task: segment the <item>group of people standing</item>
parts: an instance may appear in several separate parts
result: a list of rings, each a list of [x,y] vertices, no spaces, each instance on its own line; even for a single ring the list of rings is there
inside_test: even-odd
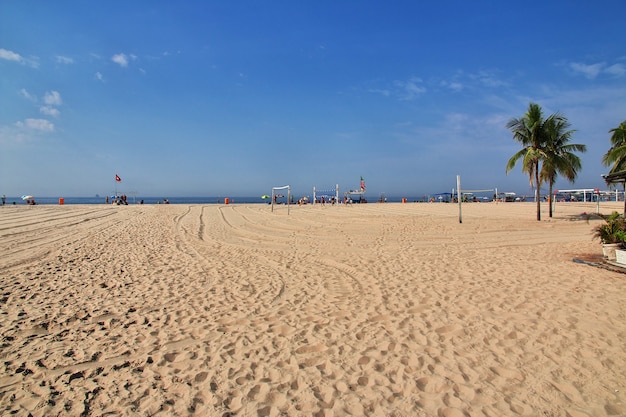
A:
[[[125,195],[121,195],[119,196],[112,196],[111,199],[111,204],[122,205],[128,205],[127,200],[127,196]],[[109,198],[107,195],[105,198],[105,203],[109,205]]]

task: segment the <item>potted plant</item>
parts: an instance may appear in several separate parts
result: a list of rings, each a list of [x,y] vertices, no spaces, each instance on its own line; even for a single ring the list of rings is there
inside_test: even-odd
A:
[[[626,250],[623,249],[623,247],[619,247],[615,249],[615,254],[616,258],[615,259],[618,264],[623,264],[626,268]]]
[[[608,216],[602,215],[604,222],[594,228],[594,238],[599,238],[602,244],[604,257],[611,261],[615,261],[616,257],[615,250],[623,247],[623,245],[626,240],[626,219],[617,212],[614,212]]]

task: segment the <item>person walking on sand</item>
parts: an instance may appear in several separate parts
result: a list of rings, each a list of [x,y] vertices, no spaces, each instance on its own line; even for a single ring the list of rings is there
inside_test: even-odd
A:
[[[6,202],[6,197],[3,193],[1,200],[2,200],[2,206],[4,206]]]

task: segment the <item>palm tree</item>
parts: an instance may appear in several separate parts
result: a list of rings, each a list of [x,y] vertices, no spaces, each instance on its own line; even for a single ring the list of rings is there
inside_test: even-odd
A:
[[[586,152],[586,145],[580,144],[572,144],[568,143],[576,130],[568,130],[571,126],[566,117],[557,113],[550,116],[544,123],[546,145],[544,150],[545,154],[540,175],[540,181],[549,183],[549,196],[552,197],[553,186],[559,173],[568,180],[573,182],[582,166],[581,159],[573,152]],[[552,217],[552,201],[550,198],[549,217]]]
[[[543,113],[541,107],[535,103],[530,103],[527,111],[522,118],[518,119],[514,118],[509,121],[506,126],[513,134],[513,139],[521,143],[523,148],[511,157],[507,164],[506,170],[507,174],[514,168],[518,160],[522,159],[522,171],[529,175],[530,185],[535,187],[535,197],[537,205],[537,220],[540,221],[541,217],[539,192],[541,183],[540,180],[540,162],[545,159],[545,150],[546,142]]]
[[[609,130],[609,133],[612,133],[611,139],[611,147],[603,157],[602,160],[605,166],[613,165],[610,171],[610,173],[618,172],[626,169],[626,121],[624,121],[616,128]]]
[[[626,121],[624,121],[616,128],[609,130],[609,133],[612,133],[611,139],[611,147],[603,157],[602,161],[605,166],[613,165],[609,173],[612,174],[621,171],[626,170]],[[626,182],[623,183],[625,194],[626,196]],[[626,197],[625,200],[625,206],[624,211],[626,214]]]

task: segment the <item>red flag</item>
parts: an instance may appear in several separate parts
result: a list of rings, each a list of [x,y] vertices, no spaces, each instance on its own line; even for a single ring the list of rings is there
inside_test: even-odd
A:
[[[115,181],[117,182],[121,182],[121,179],[116,173],[115,177]]]

